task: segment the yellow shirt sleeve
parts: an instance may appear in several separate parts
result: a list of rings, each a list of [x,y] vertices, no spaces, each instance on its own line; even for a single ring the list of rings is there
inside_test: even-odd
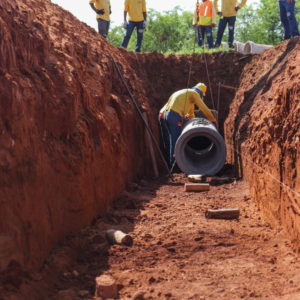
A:
[[[193,98],[195,102],[195,103],[204,114],[207,119],[212,122],[216,122],[216,120],[215,118],[208,107],[205,104],[201,98],[199,94],[197,96],[196,94]]]
[[[129,11],[129,0],[125,0],[125,4],[124,11],[127,12]]]
[[[144,14],[146,11],[146,1],[144,0],[143,1],[142,10]],[[245,1],[247,0],[243,0]]]

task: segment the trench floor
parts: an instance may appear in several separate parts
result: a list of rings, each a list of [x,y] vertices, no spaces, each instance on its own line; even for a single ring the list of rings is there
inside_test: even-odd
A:
[[[111,276],[118,286],[119,292],[118,299],[251,299],[300,299],[300,259],[294,251],[281,228],[272,228],[264,219],[258,208],[250,198],[247,184],[243,181],[233,182],[211,186],[210,190],[205,192],[185,192],[183,186],[187,179],[184,174],[175,174],[173,183],[170,179],[143,181],[131,185],[113,204],[107,215],[95,219],[92,225],[79,233],[66,239],[54,252],[41,273],[32,275],[31,281],[27,285],[34,281],[35,287],[26,288],[31,291],[38,290],[43,299],[73,300],[86,299],[95,299],[95,278],[103,274]],[[132,246],[116,245],[109,245],[105,238],[105,231],[112,228],[119,229],[130,234],[134,241]],[[238,220],[218,220],[205,218],[205,211],[212,208],[239,208],[240,216]]]

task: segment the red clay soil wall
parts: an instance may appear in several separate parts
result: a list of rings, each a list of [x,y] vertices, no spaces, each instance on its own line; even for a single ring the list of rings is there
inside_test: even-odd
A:
[[[228,152],[228,161],[237,163],[239,167],[239,175],[244,177],[249,182],[251,189],[251,194],[267,218],[275,225],[279,224],[283,225],[297,248],[300,247],[300,135],[300,38],[295,37],[257,55],[250,64],[246,66],[242,74],[240,87],[230,108],[230,113],[225,125],[226,144],[231,146]]]
[[[10,263],[17,264],[28,270],[38,268],[56,243],[68,234],[88,225],[95,216],[104,213],[111,200],[115,198],[129,182],[152,173],[150,156],[144,141],[144,127],[112,63],[111,56],[117,61],[126,80],[142,111],[146,111],[155,137],[159,137],[157,118],[158,111],[172,92],[187,85],[188,69],[192,60],[194,65],[190,86],[199,81],[207,81],[203,56],[165,56],[158,54],[137,54],[113,47],[92,29],[75,19],[72,15],[46,0],[5,0],[0,2],[0,228],[0,271],[5,270]],[[245,60],[240,61],[237,54],[216,54],[208,57],[208,64],[212,71],[212,85],[216,86],[217,82],[238,86],[240,74]],[[233,91],[224,91],[220,106],[223,112],[221,118],[225,119]],[[213,95],[216,100],[217,90],[213,88]],[[213,107],[210,95],[207,103]]]

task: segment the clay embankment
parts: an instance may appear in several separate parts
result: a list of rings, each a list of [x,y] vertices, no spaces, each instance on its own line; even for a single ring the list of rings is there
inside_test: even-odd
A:
[[[300,219],[300,150],[300,120],[300,38],[293,38],[255,57],[250,64],[246,66],[243,72],[240,87],[230,108],[230,113],[225,125],[226,144],[235,146],[238,152],[233,152],[233,147],[229,148],[229,162],[239,163],[239,176],[243,175],[249,183],[252,196],[262,210],[265,216],[274,224],[282,224],[288,233],[296,248],[299,249]]]
[[[203,56],[165,56],[157,54],[134,54],[114,47],[102,39],[95,31],[78,21],[70,14],[48,1],[35,0],[15,1],[1,1],[0,8],[0,186],[0,271],[5,270],[9,264],[25,270],[32,270],[40,267],[54,245],[65,236],[89,224],[95,216],[104,213],[108,205],[124,188],[133,179],[151,174],[150,156],[144,141],[144,128],[113,66],[110,55],[116,60],[142,110],[146,111],[154,134],[158,137],[157,114],[160,107],[174,90],[186,87],[189,67],[192,58],[194,64],[190,85],[207,80]],[[240,55],[219,53],[208,57],[214,99],[218,99],[216,85],[220,82],[238,87],[240,73],[246,60],[239,61]],[[221,122],[225,120],[234,92],[224,89],[220,104]],[[212,107],[211,99],[208,95],[208,105]]]

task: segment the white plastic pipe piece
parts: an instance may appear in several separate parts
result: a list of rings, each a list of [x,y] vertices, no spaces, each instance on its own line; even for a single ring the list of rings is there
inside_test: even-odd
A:
[[[272,47],[274,47],[270,45],[258,44],[257,44],[251,41],[249,41],[245,43],[244,49],[244,53],[247,54],[259,54],[263,51]]]
[[[242,42],[235,41],[234,44],[235,51],[242,53],[246,53],[244,51],[245,43],[240,43]]]
[[[175,157],[178,167],[185,173],[189,175],[194,174],[213,176],[219,172],[223,166],[226,160],[226,148],[224,140],[217,130],[213,123],[204,118],[195,118],[186,123],[181,134],[178,139],[175,146]]]

